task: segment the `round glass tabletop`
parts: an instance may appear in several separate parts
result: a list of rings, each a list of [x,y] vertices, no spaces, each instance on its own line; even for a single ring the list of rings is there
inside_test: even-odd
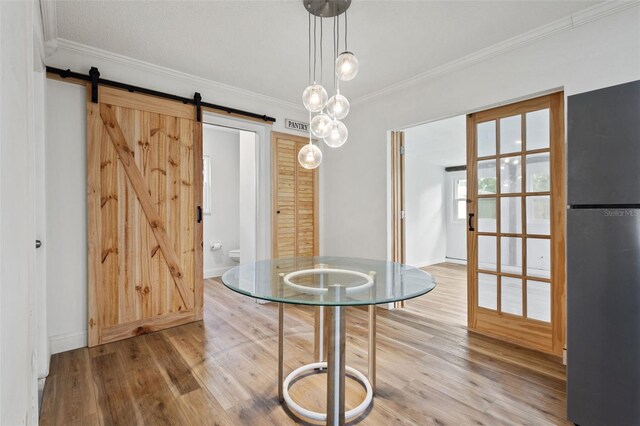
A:
[[[242,264],[227,271],[221,278],[225,286],[239,293],[263,300],[286,303],[325,306],[346,306],[380,304],[410,299],[424,294],[435,288],[435,279],[428,273],[416,268],[398,263],[367,259],[343,257],[297,257],[259,261],[254,263]]]

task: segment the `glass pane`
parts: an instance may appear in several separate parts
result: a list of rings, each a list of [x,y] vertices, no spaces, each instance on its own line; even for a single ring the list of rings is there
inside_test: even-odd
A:
[[[484,161],[479,161],[477,164],[478,190],[478,194],[496,194],[496,160],[486,160]]]
[[[491,236],[478,236],[478,269],[493,271],[496,271],[496,267],[497,263],[496,259],[497,255],[497,245],[496,243],[497,237]]]
[[[478,198],[478,212],[477,227],[479,232],[496,232],[496,198]]]
[[[477,156],[480,157],[495,155],[496,147],[496,125],[495,121],[489,121],[477,125]]]
[[[531,150],[540,149],[549,147],[550,134],[549,121],[549,109],[545,109],[536,111],[526,114],[526,149]]]
[[[527,238],[527,276],[550,278],[550,239]]]
[[[519,152],[522,150],[521,115],[509,117],[500,119],[500,154],[515,152]]]
[[[522,191],[521,160],[520,156],[502,158],[500,161],[500,174],[501,184],[500,189],[501,193],[518,193]]]
[[[538,154],[526,155],[526,182],[527,192],[546,192],[550,191],[550,162],[549,153],[542,153]]]
[[[458,200],[456,201],[457,205],[457,217],[455,217],[459,220],[465,220],[466,218],[466,200]]]
[[[460,179],[456,181],[456,198],[459,199],[466,199],[467,195],[467,190],[466,179]]]
[[[478,273],[478,306],[489,309],[496,310],[497,308],[497,276],[488,274]]]
[[[501,257],[500,259],[502,272],[521,275],[522,273],[522,238],[518,237],[501,237]]]
[[[530,196],[526,198],[526,212],[527,234],[550,235],[550,196]]]
[[[522,233],[522,226],[521,197],[503,197],[501,200],[501,226],[500,233]]]
[[[518,278],[507,277],[501,276],[501,311],[507,313],[518,315],[522,315],[522,280]]]
[[[528,280],[527,283],[527,317],[543,321],[550,322],[551,301],[550,290],[550,283]]]

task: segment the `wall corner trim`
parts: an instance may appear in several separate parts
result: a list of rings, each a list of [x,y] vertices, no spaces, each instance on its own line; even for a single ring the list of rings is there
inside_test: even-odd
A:
[[[48,56],[54,52],[57,48],[57,17],[56,0],[39,0],[40,8],[40,12],[42,20],[42,26],[44,39],[45,55]]]
[[[242,96],[300,111],[306,111],[302,105],[258,93],[219,82],[172,69],[133,58],[97,48],[62,38],[57,38],[57,50],[86,57],[91,57],[141,70],[145,72],[153,72],[169,78],[177,79],[200,88],[208,88],[213,90],[211,91],[224,90]]]
[[[422,81],[428,80],[469,66],[482,61],[535,42],[539,40],[560,32],[566,31],[585,24],[601,19],[618,12],[640,5],[640,0],[631,1],[608,1],[600,3],[553,22],[544,25],[511,38],[500,42],[424,72],[415,76],[380,89],[363,96],[351,100],[351,106],[409,87]]]

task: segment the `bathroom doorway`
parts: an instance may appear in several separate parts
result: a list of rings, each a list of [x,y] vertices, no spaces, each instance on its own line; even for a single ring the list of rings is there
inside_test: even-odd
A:
[[[247,130],[225,123],[203,123],[203,271],[204,279],[220,277],[229,269],[243,262],[255,261],[257,257],[258,235],[257,228],[258,194],[257,178],[258,164],[258,135],[255,131]]]

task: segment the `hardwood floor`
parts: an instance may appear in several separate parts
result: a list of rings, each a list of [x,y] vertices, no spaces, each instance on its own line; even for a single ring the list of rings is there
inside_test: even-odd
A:
[[[110,425],[114,424],[273,425],[302,423],[280,406],[277,397],[277,305],[259,303],[224,288],[216,279],[205,282],[205,321],[89,349],[85,348],[54,355],[45,388],[40,424]],[[429,294],[407,302],[407,308],[399,311],[378,310],[378,387],[372,408],[351,424],[373,425],[384,424],[430,425],[435,424],[532,425],[565,424],[565,369],[556,359],[467,332],[464,326],[466,319],[466,289],[464,266],[442,264],[426,268],[435,275],[439,286]],[[288,371],[313,360],[313,308],[286,306],[286,365]],[[363,372],[367,368],[366,309],[348,308],[347,363]],[[324,410],[326,375],[315,374],[298,381],[291,388],[291,396],[309,409]],[[355,407],[365,393],[354,380],[347,379],[347,408]]]

